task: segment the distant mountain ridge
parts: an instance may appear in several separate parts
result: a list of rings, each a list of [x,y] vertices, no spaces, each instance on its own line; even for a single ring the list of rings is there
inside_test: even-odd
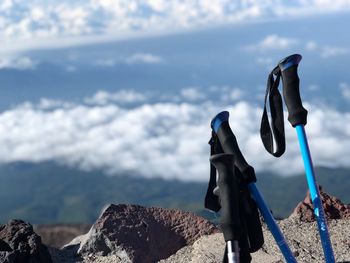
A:
[[[156,178],[149,179],[133,175],[106,176],[100,171],[86,172],[62,166],[53,162],[33,163],[17,162],[13,163],[0,165],[0,223],[6,222],[11,218],[21,218],[35,224],[60,223],[92,223],[98,216],[102,208],[108,203],[117,203],[138,204],[146,206],[156,206],[170,208],[178,208],[182,210],[193,211],[208,218],[213,218],[214,214],[208,212],[202,207],[207,185],[206,182],[184,182],[173,180],[156,179]],[[282,177],[265,173],[258,173],[258,184],[269,206],[277,217],[287,217],[299,201],[303,199],[307,188],[306,181],[303,175],[288,177]],[[324,186],[325,191],[339,198],[345,203],[350,203],[350,196],[348,192],[350,185],[349,175],[350,169],[340,168],[335,169],[325,168],[317,168],[317,177],[320,184]]]

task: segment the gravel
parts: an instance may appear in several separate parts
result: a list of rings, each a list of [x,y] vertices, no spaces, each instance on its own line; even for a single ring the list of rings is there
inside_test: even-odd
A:
[[[295,254],[298,262],[318,263],[324,261],[323,251],[320,242],[316,222],[308,223],[304,223],[294,216],[290,218],[280,221],[279,224],[282,231],[285,235],[288,243]],[[192,246],[188,246],[180,250],[174,255],[165,260],[160,261],[161,263],[180,262],[204,262],[208,263],[221,262],[223,257],[225,244],[222,234],[213,234],[215,235],[205,236],[197,240]],[[331,220],[328,224],[336,260],[336,262],[350,262],[350,220]],[[283,257],[266,225],[264,223],[263,227],[265,243],[262,249],[257,252],[252,254],[253,259],[252,262],[257,263],[270,263],[285,262]]]

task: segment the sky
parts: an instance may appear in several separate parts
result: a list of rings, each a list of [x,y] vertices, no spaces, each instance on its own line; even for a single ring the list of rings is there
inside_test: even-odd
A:
[[[347,67],[350,55],[350,39],[346,26],[350,21],[350,1],[304,0],[290,2],[282,1],[220,1],[104,0],[76,1],[36,0],[30,1],[4,0],[0,5],[0,164],[21,161],[39,162],[51,160],[85,170],[100,169],[109,174],[137,174],[142,176],[184,180],[206,181],[209,174],[209,153],[210,121],[220,111],[229,110],[232,129],[247,160],[258,172],[267,171],[283,175],[292,175],[302,172],[303,168],[295,132],[286,120],[287,150],[283,157],[276,159],[265,151],[259,136],[263,99],[268,74],[281,58],[296,52],[303,55],[299,70],[302,97],[309,114],[307,128],[315,166],[349,167],[348,157],[350,153],[350,77]]]

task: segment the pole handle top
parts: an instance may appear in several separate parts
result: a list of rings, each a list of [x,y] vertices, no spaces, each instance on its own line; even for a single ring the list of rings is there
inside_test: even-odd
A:
[[[223,122],[228,122],[229,116],[229,112],[227,111],[223,111],[219,113],[212,119],[211,124],[211,128],[215,131],[213,132],[217,133]]]

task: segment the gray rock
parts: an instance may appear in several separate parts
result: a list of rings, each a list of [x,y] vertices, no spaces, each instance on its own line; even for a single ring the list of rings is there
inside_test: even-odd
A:
[[[316,222],[307,223],[300,221],[298,217],[292,217],[278,222],[283,233],[284,233],[288,243],[298,262],[303,263],[315,263],[324,262],[324,256],[318,233]],[[180,263],[184,262],[193,263],[207,263],[222,262],[222,258],[224,253],[225,243],[222,234],[212,234],[214,235],[204,236],[200,238],[192,245],[187,246],[181,249],[175,254],[168,258],[159,262],[163,263]],[[336,262],[350,262],[350,227],[349,220],[329,220],[329,229],[335,256]],[[263,248],[256,252],[251,254],[253,263],[270,263],[285,262],[283,257],[271,234],[268,230],[266,225],[263,225],[263,229],[265,242]]]
[[[178,263],[182,262],[193,263],[221,263],[222,261],[225,249],[225,242],[222,234],[212,234],[214,235],[204,236],[198,239],[194,244],[181,249],[174,255],[165,260],[161,260],[160,263]],[[277,256],[270,255],[262,250],[260,250],[255,253],[252,253],[252,263],[270,263],[279,261],[279,257]]]
[[[135,205],[110,205],[104,210],[102,214],[86,235],[77,238],[65,247],[65,249],[71,249],[75,246],[78,254],[87,257],[92,255],[101,257],[115,255],[123,262],[154,262],[168,257],[173,254],[181,248],[194,242],[201,236],[215,233],[220,231],[213,224],[203,218],[199,217],[192,213],[160,208],[147,208]]]
[[[51,257],[46,247],[42,244],[41,239],[34,231],[32,226],[28,223],[21,220],[11,220],[5,225],[0,225],[0,263],[8,263],[12,262],[29,263],[48,263],[52,262]]]

